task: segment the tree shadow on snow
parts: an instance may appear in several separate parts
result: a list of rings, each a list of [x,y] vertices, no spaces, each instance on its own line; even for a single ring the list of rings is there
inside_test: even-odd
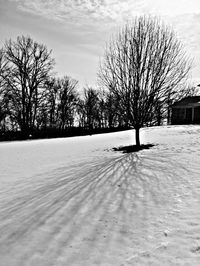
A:
[[[69,169],[65,167],[56,170],[56,172],[50,174],[44,183],[44,175],[41,179],[41,183],[36,184],[34,188],[24,188],[19,198],[14,198],[4,206],[4,211],[0,212],[0,224],[7,224],[4,228],[0,226],[0,232],[4,241],[0,245],[0,249],[2,244],[9,249],[13,245],[21,239],[32,234],[45,224],[50,224],[48,234],[44,229],[44,233],[39,236],[41,253],[45,252],[49,245],[54,242],[58,235],[62,235],[62,239],[57,242],[58,249],[56,253],[51,255],[55,258],[68,246],[77,244],[76,240],[82,241],[91,253],[98,249],[99,254],[103,254],[108,247],[112,245],[113,241],[117,241],[121,242],[129,231],[137,227],[141,230],[141,235],[145,234],[148,229],[150,220],[153,215],[157,216],[159,213],[173,201],[173,196],[179,189],[179,183],[182,178],[183,166],[174,161],[169,157],[163,156],[159,153],[153,153],[149,155],[133,153],[129,153],[112,158],[105,158],[100,163],[98,160],[92,161],[84,166],[74,166],[74,169]],[[76,254],[72,254],[68,256],[68,265],[76,259]],[[103,239],[99,247],[98,240],[102,234]],[[88,256],[81,248],[82,256]],[[61,233],[65,227],[68,234]],[[117,237],[114,232],[118,232]]]
[[[122,151],[122,153],[128,153],[137,152],[141,150],[153,148],[152,147],[156,145],[153,144],[143,144],[139,146],[137,145],[133,145],[125,146],[115,147],[114,146],[113,151]]]

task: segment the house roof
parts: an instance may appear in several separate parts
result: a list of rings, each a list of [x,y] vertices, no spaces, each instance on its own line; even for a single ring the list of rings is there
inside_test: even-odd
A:
[[[171,105],[171,107],[178,107],[187,106],[200,105],[200,96],[189,96],[187,97],[186,97],[182,99],[179,101],[178,101]]]

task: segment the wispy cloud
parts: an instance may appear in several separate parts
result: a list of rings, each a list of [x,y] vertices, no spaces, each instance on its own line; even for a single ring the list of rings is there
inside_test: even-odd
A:
[[[132,18],[136,15],[145,14],[149,14],[158,15],[163,18],[168,23],[173,23],[173,27],[179,31],[183,38],[187,39],[188,33],[193,40],[196,32],[198,33],[200,17],[200,0],[190,0],[189,4],[187,0],[112,0],[8,0],[11,2],[16,2],[17,8],[23,11],[46,18],[63,22],[67,26],[73,25],[74,33],[76,26],[81,26],[78,31],[79,37],[83,34],[97,31],[107,31],[111,27],[118,25],[128,19]],[[198,27],[196,27],[197,23]]]
[[[192,14],[200,12],[200,1],[198,0],[189,0],[191,1],[185,0],[151,0],[149,1],[147,0],[149,9],[153,12],[153,13],[162,15],[175,16],[183,14]]]
[[[156,0],[9,0],[18,3],[18,8],[24,11],[29,12],[47,17],[51,19],[70,21],[71,20],[74,22],[87,22],[90,20],[98,21],[105,20],[118,20],[126,18],[143,13],[153,13],[163,15],[176,15],[186,13],[198,13],[200,10],[200,0],[190,0],[189,4],[187,0],[181,0],[177,1],[173,0],[164,1]]]
[[[145,1],[141,0],[9,0],[17,3],[19,9],[28,12],[39,15],[44,16],[50,19],[54,19],[64,21],[71,21],[74,23],[80,23],[87,24],[91,19],[94,23],[102,20],[107,21],[123,20],[125,17],[129,17],[134,15],[138,15],[146,6]]]
[[[188,53],[192,55],[195,59],[196,70],[194,75],[199,76],[200,56],[199,48],[200,38],[200,0],[114,0],[6,0],[13,3],[17,6],[18,10],[45,18],[44,22],[46,24],[50,23],[45,19],[49,19],[51,24],[60,25],[60,23],[54,23],[54,20],[61,22],[62,34],[65,39],[65,44],[73,40],[73,45],[70,44],[72,49],[76,48],[81,49],[97,56],[99,53],[102,44],[118,25],[129,19],[141,14],[151,14],[160,16],[166,22],[172,25],[177,32],[179,36],[187,47]]]

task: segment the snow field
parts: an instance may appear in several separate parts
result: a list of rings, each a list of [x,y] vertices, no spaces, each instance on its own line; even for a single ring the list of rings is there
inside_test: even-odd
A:
[[[142,129],[141,136],[142,142],[156,144],[153,148],[135,153],[125,154],[111,151],[113,147],[134,144],[134,130],[99,135],[61,139],[0,143],[1,156],[0,165],[1,172],[0,177],[0,265],[172,265],[200,265],[200,151],[200,126],[167,126]]]

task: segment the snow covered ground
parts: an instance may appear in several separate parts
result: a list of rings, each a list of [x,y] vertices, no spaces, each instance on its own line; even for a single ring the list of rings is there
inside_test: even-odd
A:
[[[142,142],[156,144],[153,148],[135,153],[123,154],[119,152],[113,152],[111,148],[134,143],[134,130],[100,135],[47,140],[37,140],[18,142],[0,143],[0,265],[107,265],[200,265],[200,126],[166,126],[142,129],[141,134]]]

